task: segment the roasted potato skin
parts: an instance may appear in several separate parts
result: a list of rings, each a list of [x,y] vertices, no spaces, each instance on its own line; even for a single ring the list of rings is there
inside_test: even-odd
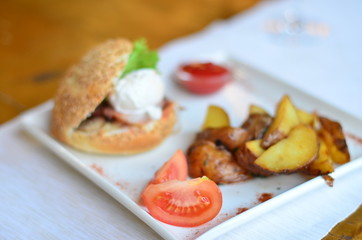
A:
[[[261,139],[272,122],[273,119],[269,114],[265,113],[253,113],[255,114],[250,114],[246,120],[240,127],[248,131],[250,136],[249,140],[257,139]]]
[[[319,116],[319,121],[321,125],[320,134],[321,138],[325,141],[329,149],[330,154],[333,161],[339,164],[342,164],[350,161],[350,155],[346,140],[343,131],[341,124],[338,122],[325,117]]]
[[[334,163],[341,164],[350,161],[350,155],[341,124],[320,115],[316,112],[307,112],[296,107],[292,102],[288,95],[284,95],[279,102],[274,115],[270,115],[265,109],[256,105],[250,105],[248,118],[237,127],[230,127],[227,113],[219,107],[210,108],[201,132],[198,133],[194,142],[189,148],[187,155],[189,167],[189,176],[194,177],[206,176],[218,183],[230,183],[244,181],[254,176],[261,176],[265,177],[273,175],[299,173],[311,176],[326,175],[334,171]]]
[[[300,124],[292,130],[289,136],[267,149],[262,148],[261,140],[255,140],[246,142],[243,146],[238,149],[235,154],[236,159],[240,166],[255,175],[267,176],[279,174],[288,174],[300,171],[313,161],[318,157],[319,146],[317,134],[311,127],[303,124]],[[299,153],[296,157],[295,153]]]
[[[321,139],[320,140],[319,147],[319,151],[318,158],[313,161],[300,171],[303,173],[307,175],[314,176],[325,175],[333,172],[334,171],[334,167],[333,162],[328,151],[328,148],[325,142]]]
[[[250,139],[250,135],[248,131],[244,129],[235,127],[224,127],[220,128],[209,128],[197,134],[196,139],[196,141],[205,140],[207,140],[213,142],[218,145],[222,145],[228,150],[232,152],[233,152],[240,146],[245,142]]]
[[[272,172],[262,168],[254,163],[255,161],[259,156],[258,154],[254,152],[251,148],[249,148],[247,143],[245,143],[236,151],[234,155],[236,160],[241,167],[255,176],[270,176],[276,174]]]
[[[319,149],[319,145],[318,136],[315,130],[311,127],[304,124],[300,124],[293,128],[289,134],[287,138],[281,140],[269,148],[255,160],[254,164],[258,165],[263,168],[272,172],[286,174],[297,172],[302,169],[306,166],[313,161],[318,158]]]
[[[262,146],[265,148],[267,148],[283,139],[287,137],[291,129],[298,125],[300,123],[296,108],[291,101],[288,95],[285,95],[280,101],[277,106],[276,113],[271,124],[270,125],[267,130],[263,137]]]
[[[234,157],[231,153],[222,146],[217,146],[214,142],[203,140],[199,140],[192,145],[189,149],[187,153],[187,157],[189,168],[189,176],[194,178],[199,177],[206,176],[218,184],[226,184],[244,181],[250,178],[250,176],[244,169],[239,166]]]

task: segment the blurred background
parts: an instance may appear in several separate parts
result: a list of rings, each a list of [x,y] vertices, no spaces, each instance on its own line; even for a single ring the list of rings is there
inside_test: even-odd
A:
[[[146,38],[151,48],[156,48],[160,47],[169,41],[201,30],[211,22],[216,20],[229,18],[258,4],[261,0],[118,0],[51,0],[0,0],[0,123],[4,123],[25,110],[44,102],[52,97],[65,70],[79,59],[89,48],[106,39],[116,37],[126,37],[132,40],[142,37]]]

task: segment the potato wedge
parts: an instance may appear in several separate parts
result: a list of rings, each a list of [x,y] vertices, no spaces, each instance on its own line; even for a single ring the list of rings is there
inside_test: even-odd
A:
[[[266,132],[263,138],[262,143],[262,148],[267,148],[276,143],[287,136],[291,129],[296,126],[300,123],[298,115],[296,110],[289,97],[290,96],[284,95],[277,107],[276,114],[272,123]]]
[[[341,124],[335,121],[333,121],[325,117],[323,117],[319,116],[319,121],[321,125],[320,134],[321,138],[326,142],[329,152],[334,163],[343,164],[350,161],[350,155],[349,151],[343,131]]]
[[[254,163],[257,158],[262,155],[265,151],[261,146],[261,139],[255,139],[257,140],[252,140],[247,142],[236,151],[234,155],[235,155],[236,160],[241,167],[245,169],[251,173],[255,175],[264,176],[268,176],[274,174],[269,171],[262,168],[255,164]]]
[[[218,106],[214,105],[210,105],[208,108],[206,116],[204,122],[202,126],[202,130],[209,128],[217,128],[230,126],[230,122],[228,114],[226,113],[224,109]]]
[[[322,140],[320,140],[319,154],[317,159],[310,163],[302,172],[311,175],[315,176],[328,174],[333,172],[334,171],[334,167],[333,162],[331,159],[326,143]]]
[[[251,104],[249,107],[249,115],[256,114],[267,114],[269,115],[267,111],[263,108],[257,105]]]
[[[305,124],[310,125],[312,126],[314,119],[314,114],[312,113],[313,114],[304,111],[300,109],[296,109],[297,113],[300,123],[301,123]]]
[[[291,130],[287,138],[281,140],[269,148],[255,160],[254,164],[258,166],[271,173],[292,173],[297,171],[304,167],[318,157],[319,147],[318,138],[317,134],[314,129],[309,126],[302,124],[300,124]]]

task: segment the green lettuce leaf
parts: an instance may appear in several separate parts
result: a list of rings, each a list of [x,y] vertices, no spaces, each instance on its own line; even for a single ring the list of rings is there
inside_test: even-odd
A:
[[[133,49],[129,57],[128,62],[121,76],[121,78],[125,76],[127,74],[133,71],[144,68],[149,68],[156,69],[157,64],[159,60],[158,52],[149,50],[145,39],[140,39],[136,41],[135,41],[133,45]]]

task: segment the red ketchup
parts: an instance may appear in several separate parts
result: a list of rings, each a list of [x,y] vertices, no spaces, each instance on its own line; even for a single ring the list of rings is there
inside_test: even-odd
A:
[[[214,63],[208,62],[200,63],[192,63],[181,65],[178,69],[176,73],[176,81],[181,85],[188,90],[193,93],[200,94],[210,94],[215,92],[219,90],[227,83],[231,81],[232,75],[229,69],[223,66]]]

